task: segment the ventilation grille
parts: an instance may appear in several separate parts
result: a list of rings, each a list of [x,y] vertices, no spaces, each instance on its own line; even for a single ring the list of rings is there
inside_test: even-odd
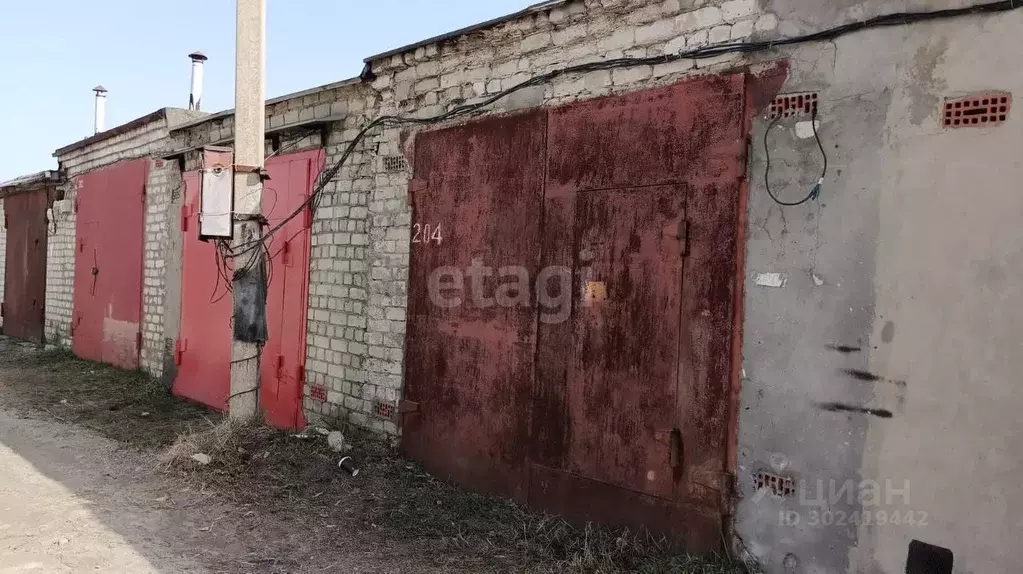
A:
[[[310,390],[310,397],[313,401],[322,402],[326,402],[327,398],[327,392],[324,386],[312,386]]]
[[[796,491],[796,487],[792,478],[761,471],[754,476],[756,490],[766,489],[775,496],[782,497],[790,497],[795,495]]]
[[[778,96],[772,102],[769,107],[767,115],[769,119],[775,119],[804,116],[807,117],[812,117],[816,115],[818,110],[818,92],[806,92]]]
[[[396,409],[395,405],[391,403],[380,401],[376,401],[374,407],[375,411],[378,417],[386,419],[390,419],[394,417]]]
[[[958,99],[946,100],[944,107],[943,125],[950,128],[983,126],[1000,124],[1006,121],[1011,107],[1012,94],[1004,93],[988,93]]]
[[[383,158],[384,171],[389,172],[397,172],[406,171],[408,167],[407,161],[403,155],[390,155]]]

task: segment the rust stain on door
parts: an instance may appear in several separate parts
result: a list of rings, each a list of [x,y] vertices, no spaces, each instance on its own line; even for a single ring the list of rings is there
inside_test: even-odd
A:
[[[457,128],[421,134],[418,139],[412,197],[414,207],[406,366],[406,399],[420,404],[418,411],[404,415],[403,449],[438,475],[482,491],[499,493],[525,501],[528,412],[536,325],[531,294],[511,291],[506,271],[515,266],[535,277],[541,205],[545,114],[533,113],[509,118],[492,119]]]
[[[745,146],[745,76],[740,74],[691,80],[676,85],[420,134],[416,142],[415,179],[411,185],[416,224],[445,227],[444,244],[413,243],[406,364],[406,398],[422,408],[405,416],[403,441],[406,451],[437,473],[475,489],[506,495],[575,519],[641,527],[683,538],[690,550],[718,549],[725,517],[729,512],[729,459],[733,328],[736,312],[737,225]],[[485,297],[501,287],[499,274],[479,274],[478,262],[494,267],[516,265],[528,270],[525,300],[506,292],[503,306]]]

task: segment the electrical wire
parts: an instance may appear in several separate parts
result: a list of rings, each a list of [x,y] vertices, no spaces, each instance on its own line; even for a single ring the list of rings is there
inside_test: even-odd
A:
[[[978,14],[992,14],[1014,10],[1023,6],[1018,0],[1002,0],[967,7],[929,11],[886,14],[804,35],[765,41],[724,43],[650,57],[624,57],[580,64],[554,70],[531,78],[476,103],[460,105],[440,115],[424,118],[407,117],[392,115],[380,116],[365,125],[347,145],[340,158],[320,174],[313,192],[297,209],[258,238],[237,245],[230,249],[229,256],[234,259],[259,249],[289,222],[300,215],[306,209],[314,210],[318,207],[322,193],[328,183],[333,180],[361,143],[368,132],[378,127],[423,126],[437,124],[472,115],[513,94],[529,87],[548,83],[562,76],[623,68],[663,64],[684,60],[697,60],[708,59],[731,53],[750,53],[808,43],[831,40],[866,29],[909,25],[915,23]]]
[[[817,126],[817,110],[814,106],[811,117],[812,131],[823,158],[823,165],[821,175],[815,184],[811,186],[809,193],[803,199],[792,202],[787,202],[779,199],[771,189],[769,180],[771,165],[770,149],[768,143],[770,132],[781,118],[781,115],[771,121],[764,134],[764,148],[766,165],[764,179],[764,184],[768,194],[779,205],[788,207],[799,206],[809,201],[818,199],[828,168],[828,158],[820,137]]]

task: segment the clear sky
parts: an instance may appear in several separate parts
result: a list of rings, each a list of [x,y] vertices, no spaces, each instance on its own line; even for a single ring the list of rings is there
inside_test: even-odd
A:
[[[174,0],[167,2],[139,0],[0,0],[0,181],[56,167],[53,150],[92,135],[93,87],[100,83],[108,89],[107,124],[108,129],[164,107],[187,107],[190,77],[189,53],[198,49],[207,55],[203,110],[217,111],[234,107],[234,0]],[[536,0],[267,0],[267,97],[273,97],[357,76],[365,57],[519,10]]]

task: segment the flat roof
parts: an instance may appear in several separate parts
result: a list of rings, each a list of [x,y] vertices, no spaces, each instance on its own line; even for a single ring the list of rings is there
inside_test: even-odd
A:
[[[265,105],[270,105],[330,90],[347,85],[361,83],[361,78],[355,77],[280,96],[266,100]],[[234,114],[234,108],[232,108],[204,116],[193,121],[175,125],[170,131],[172,133],[177,132],[214,120],[230,116]]]
[[[166,112],[167,108],[163,108],[129,122],[99,133],[58,149],[53,153],[53,157],[58,157],[65,154],[91,145],[141,127],[158,120],[166,119]]]
[[[533,13],[543,11],[569,3],[574,0],[548,0],[530,6],[520,11],[437,36],[369,57],[363,61],[368,64],[373,61],[415,50],[421,47],[460,37],[470,33],[492,27],[500,24],[518,19]]]
[[[41,186],[50,183],[59,183],[60,179],[59,172],[54,170],[46,170],[40,172],[18,177],[5,182],[0,182],[0,195],[6,195],[10,193]]]

